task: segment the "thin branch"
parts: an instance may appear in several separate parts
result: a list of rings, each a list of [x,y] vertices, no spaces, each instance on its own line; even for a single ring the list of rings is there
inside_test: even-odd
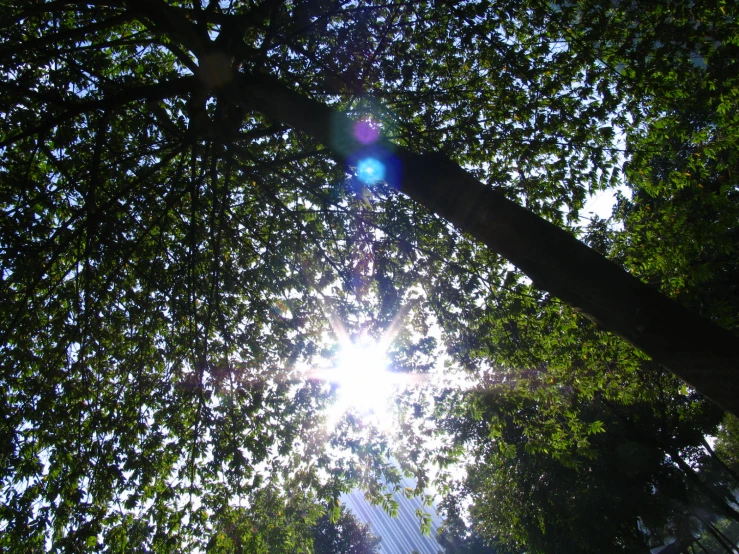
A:
[[[130,87],[118,92],[108,92],[102,99],[83,102],[73,106],[69,106],[66,112],[41,124],[11,136],[0,142],[0,148],[8,146],[32,136],[46,133],[58,126],[73,119],[78,116],[91,111],[108,109],[113,110],[139,100],[162,100],[169,97],[187,94],[197,83],[196,77],[186,76],[156,84],[137,87]]]

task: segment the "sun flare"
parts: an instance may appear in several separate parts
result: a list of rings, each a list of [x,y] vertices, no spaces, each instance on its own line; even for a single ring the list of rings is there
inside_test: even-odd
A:
[[[350,412],[368,422],[372,421],[380,427],[390,427],[394,418],[394,409],[391,403],[397,391],[405,386],[416,386],[425,382],[425,378],[392,370],[390,358],[388,352],[406,316],[419,299],[415,298],[405,303],[382,334],[379,340],[364,334],[352,338],[341,321],[331,309],[326,310],[332,330],[338,342],[338,351],[330,368],[315,369],[308,372],[308,378],[321,380],[336,387],[336,402],[327,410],[328,420],[330,424]]]
[[[343,346],[338,356],[334,374],[335,381],[338,386],[339,403],[346,404],[346,408],[359,412],[376,412],[384,409],[393,387],[392,376],[388,369],[390,363],[385,350],[378,344],[367,341],[356,343],[348,343]]]

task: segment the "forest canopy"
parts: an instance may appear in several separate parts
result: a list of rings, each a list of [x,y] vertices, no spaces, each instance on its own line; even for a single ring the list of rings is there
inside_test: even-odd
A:
[[[402,476],[415,475],[418,495],[434,482],[454,536],[444,543],[536,552],[639,552],[674,537],[689,542],[706,533],[724,545],[720,520],[738,521],[735,422],[723,409],[739,414],[739,189],[739,9],[731,2],[542,1],[378,2],[359,0],[251,1],[53,0],[0,3],[0,458],[0,546],[15,551],[226,551],[238,544],[254,552],[311,552],[315,527],[344,518],[338,497],[357,486],[391,513]],[[330,409],[341,389],[320,372],[337,368],[343,347],[377,341],[393,375],[404,383],[393,397],[391,433],[354,411],[337,418]],[[614,195],[614,213],[605,219],[586,211],[589,197]]]

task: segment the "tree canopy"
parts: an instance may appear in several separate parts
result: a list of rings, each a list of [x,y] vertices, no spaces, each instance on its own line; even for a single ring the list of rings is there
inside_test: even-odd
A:
[[[0,3],[0,320],[0,530],[0,544],[18,549],[179,551],[186,549],[273,548],[310,550],[309,528],[347,490],[360,483],[377,502],[388,502],[376,483],[399,483],[386,439],[352,416],[327,429],[323,412],[336,391],[302,371],[331,361],[340,335],[382,337],[394,331],[389,354],[395,371],[427,374],[443,351],[450,365],[469,371],[473,390],[407,391],[398,398],[404,471],[419,473],[425,460],[444,466],[466,450],[473,456],[464,493],[485,500],[507,481],[523,488],[536,476],[551,475],[551,483],[578,483],[585,472],[607,480],[615,453],[632,452],[638,469],[620,475],[645,503],[615,502],[608,519],[618,547],[645,543],[645,529],[657,535],[681,516],[706,519],[680,510],[697,499],[728,517],[725,494],[732,482],[699,438],[717,430],[721,416],[698,393],[739,414],[737,251],[739,104],[737,7],[725,2],[574,2],[564,1],[376,2],[369,0],[242,1],[55,0]],[[515,513],[477,513],[486,538],[551,550],[555,537],[572,537],[589,505],[580,503],[547,530]],[[588,195],[621,189],[614,217],[581,224]],[[545,482],[537,492],[568,504]],[[442,448],[427,448],[426,437],[445,436]],[[647,421],[646,436],[634,436],[634,428]],[[664,366],[690,385],[665,376]]]
[[[313,548],[317,554],[377,554],[381,539],[373,534],[368,525],[358,521],[356,516],[342,508],[339,518],[333,523],[327,513],[317,521],[313,529]]]

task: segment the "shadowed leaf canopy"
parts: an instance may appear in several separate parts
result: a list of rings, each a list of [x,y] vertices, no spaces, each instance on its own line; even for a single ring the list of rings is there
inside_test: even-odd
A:
[[[199,543],[233,498],[260,498],[264,474],[322,498],[336,497],[349,470],[322,451],[325,434],[316,419],[330,392],[315,381],[298,379],[292,369],[330,355],[331,320],[340,320],[349,332],[379,335],[404,313],[418,332],[428,328],[434,303],[414,301],[420,291],[442,291],[441,304],[461,295],[484,299],[528,277],[540,287],[636,346],[734,413],[739,395],[736,336],[662,296],[577,240],[574,225],[588,195],[619,184],[625,133],[637,131],[681,103],[686,83],[696,83],[721,120],[708,121],[704,129],[725,125],[737,97],[736,79],[709,86],[728,68],[737,37],[730,15],[698,4],[666,13],[658,7],[642,12],[629,2],[472,2],[266,1],[58,0],[47,2],[2,3],[0,61],[0,310],[2,518],[8,543],[63,548],[109,544],[172,551]],[[395,361],[416,370],[425,344],[408,334]]]

